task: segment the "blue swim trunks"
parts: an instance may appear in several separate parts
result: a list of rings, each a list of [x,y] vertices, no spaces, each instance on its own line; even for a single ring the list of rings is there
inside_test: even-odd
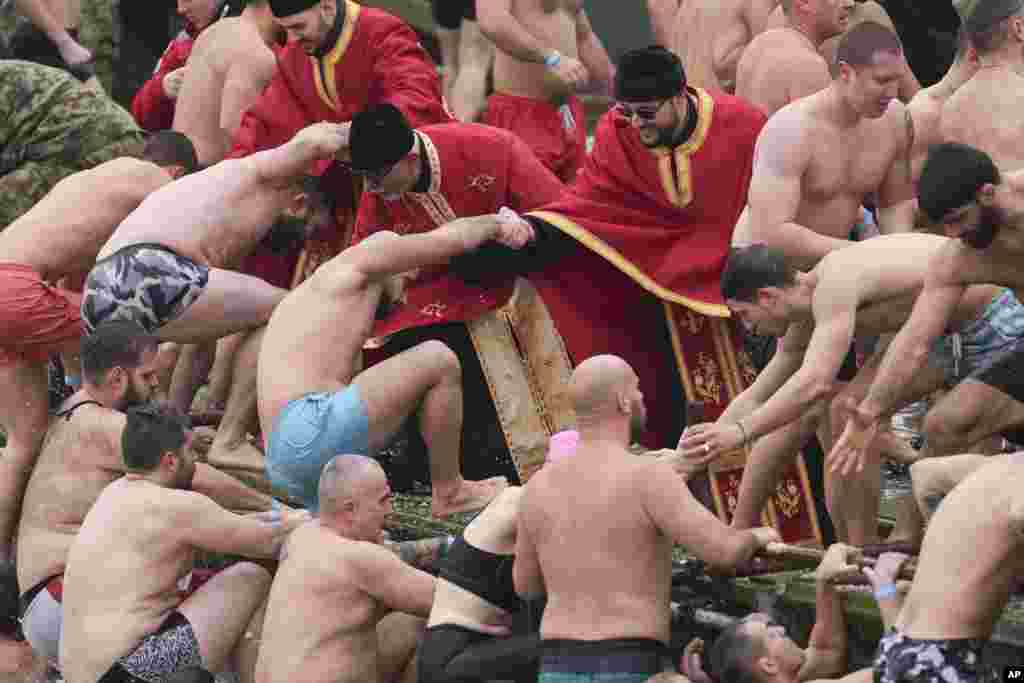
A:
[[[949,384],[955,384],[970,375],[977,374],[1012,352],[1019,350],[1024,342],[1024,306],[1017,299],[1012,290],[1006,289],[989,304],[981,316],[954,333],[945,335],[935,342],[930,353],[930,362],[944,370]]]
[[[675,671],[671,655],[665,645],[657,641],[642,639],[612,639],[598,641],[542,640],[542,654],[538,683],[643,683],[653,676],[664,671]]]
[[[334,457],[341,454],[369,455],[369,419],[366,406],[354,384],[333,393],[311,393],[289,402],[281,412],[269,438],[266,456],[266,471],[272,486],[303,502],[312,513],[318,510],[318,484],[323,467]]]

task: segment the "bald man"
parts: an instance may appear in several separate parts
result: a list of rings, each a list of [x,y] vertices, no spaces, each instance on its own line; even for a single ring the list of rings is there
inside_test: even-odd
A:
[[[634,457],[626,448],[643,429],[646,412],[636,373],[622,358],[606,355],[587,358],[572,374],[569,391],[577,419],[579,442],[574,457],[548,465],[532,477],[524,489],[520,506],[513,575],[516,592],[525,599],[548,595],[541,626],[542,654],[540,683],[563,681],[567,675],[619,674],[619,683],[638,683],[671,667],[669,598],[672,543],[682,543],[689,552],[715,566],[729,568],[749,559],[759,548],[779,537],[773,529],[763,528],[741,531],[730,528],[697,502],[669,460]]]
[[[980,62],[978,73],[946,101],[942,111],[942,141],[966,144],[986,152],[1002,171],[1013,171],[1024,167],[1024,138],[1019,134],[1024,125],[1024,66],[1024,0],[977,0],[961,5],[965,20],[964,25]]]
[[[782,27],[767,30],[753,39],[739,60],[736,73],[736,95],[750,101],[770,116],[788,103],[827,88],[831,81],[829,65],[818,50],[825,40],[841,34],[847,27],[855,4],[852,0],[782,0],[781,6],[785,20]]]
[[[770,16],[780,0],[681,0],[674,21],[672,40],[668,46],[681,57],[686,69],[689,85],[707,90],[716,90],[732,93],[735,88],[737,66],[743,52],[754,37],[766,30]]]
[[[269,596],[261,646],[256,669],[256,683],[365,683],[397,680],[411,663],[433,601],[435,581],[432,576],[407,564],[381,544],[384,520],[392,511],[392,495],[384,471],[374,460],[358,454],[337,455],[324,466],[318,485],[319,517],[295,531],[287,544]]]

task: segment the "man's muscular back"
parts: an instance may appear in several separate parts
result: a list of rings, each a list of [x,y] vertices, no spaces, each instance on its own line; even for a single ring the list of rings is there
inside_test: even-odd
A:
[[[578,57],[576,21],[582,9],[582,0],[509,0],[511,13],[528,33],[544,45],[557,50],[564,55],[574,58]],[[497,48],[493,67],[494,87],[496,91],[538,99],[556,101],[569,94],[561,83],[549,73],[546,65],[523,61]]]
[[[193,142],[201,166],[208,166],[226,158],[231,148],[232,136],[240,121],[241,114],[253,104],[276,70],[276,58],[253,25],[241,18],[229,18],[217,22],[202,32],[196,41],[185,71],[185,76],[176,105],[173,129],[187,135]]]
[[[84,518],[104,488],[124,473],[120,455],[120,439],[125,423],[124,414],[91,404],[76,408],[70,417],[59,416],[52,418],[38,459],[26,488],[18,539],[18,582],[23,589],[28,589],[44,579],[63,571],[69,549]],[[70,405],[66,402],[62,409],[67,409]]]
[[[194,261],[214,267],[233,268],[248,251],[256,245],[277,217],[287,198],[295,194],[293,188],[273,186],[261,177],[251,157],[240,159],[229,159],[201,172],[184,177],[154,193],[123,221],[116,232],[100,251],[98,259],[104,258],[124,247],[141,243],[159,243]]]
[[[946,102],[942,111],[942,136],[944,141],[961,143],[973,146],[989,154],[1002,171],[1012,171],[1024,167],[1024,77],[1009,68],[981,68],[978,73],[956,91]]]
[[[681,57],[686,70],[688,85],[705,89],[732,92],[735,85],[736,68],[743,51],[753,38],[765,29],[771,13],[778,4],[778,0],[682,0],[676,19],[672,48]]]
[[[121,222],[151,193],[171,182],[171,176],[156,164],[123,156],[104,163],[91,169],[74,174],[62,180],[27,213],[6,228],[0,236],[0,261],[32,266],[46,279],[54,281],[68,273],[87,272],[94,264],[99,246],[107,241]]]
[[[1022,569],[1021,545],[1024,540],[1024,509],[1018,492],[1024,483],[1024,471],[1018,462],[1000,462],[985,466],[960,483],[946,498],[930,522],[922,547],[915,579],[896,625],[910,637],[923,639],[989,637],[1010,593],[1013,579]],[[958,543],[948,543],[950,538],[965,539]]]

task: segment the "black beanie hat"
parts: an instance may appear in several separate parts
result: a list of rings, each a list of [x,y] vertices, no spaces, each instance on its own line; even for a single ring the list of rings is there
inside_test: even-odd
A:
[[[620,59],[615,78],[615,99],[622,101],[647,101],[672,98],[681,94],[686,86],[686,78],[682,63],[677,55],[663,47],[657,45],[626,52]]]
[[[350,148],[352,169],[356,171],[373,171],[392,166],[412,151],[415,141],[415,136],[405,117],[398,108],[390,104],[381,104],[357,113],[353,118],[350,133]]]
[[[319,4],[320,0],[269,0],[269,4],[273,15],[279,18],[294,15],[309,9]]]

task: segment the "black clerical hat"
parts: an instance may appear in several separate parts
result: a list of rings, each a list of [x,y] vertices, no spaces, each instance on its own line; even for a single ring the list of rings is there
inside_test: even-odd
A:
[[[677,55],[664,47],[655,46],[627,51],[620,59],[615,78],[615,99],[622,101],[645,101],[669,99],[682,93],[686,84],[686,78],[682,63]]]
[[[414,134],[405,117],[398,108],[390,104],[381,104],[357,113],[353,118],[350,133],[350,143],[351,163],[353,171],[374,171],[392,166],[412,151],[415,141]]]
[[[273,15],[279,18],[294,15],[309,9],[319,4],[320,0],[269,0],[269,4]]]

